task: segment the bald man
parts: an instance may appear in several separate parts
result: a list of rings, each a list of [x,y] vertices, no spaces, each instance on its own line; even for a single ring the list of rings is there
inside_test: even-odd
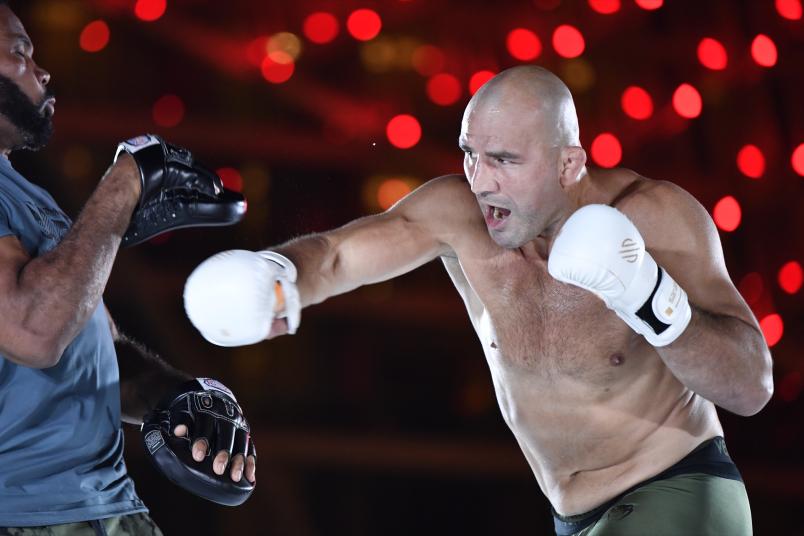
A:
[[[262,252],[226,251],[206,260],[191,274],[185,289],[185,307],[192,322],[211,343],[227,346],[250,344],[297,330],[302,308],[365,285],[393,278],[439,257],[464,302],[488,363],[501,411],[552,506],[557,535],[742,535],[752,533],[749,503],[740,474],[727,453],[715,406],[746,417],[757,413],[772,396],[771,356],[752,313],[729,279],[716,230],[705,209],[692,196],[671,183],[651,180],[627,169],[600,170],[587,167],[573,100],[567,87],[553,74],[538,67],[518,67],[500,73],[476,93],[464,112],[460,136],[465,174],[434,178],[382,214],[366,217],[329,232],[304,237]]]

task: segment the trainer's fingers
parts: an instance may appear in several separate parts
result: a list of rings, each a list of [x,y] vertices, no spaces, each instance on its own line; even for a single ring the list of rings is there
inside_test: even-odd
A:
[[[213,461],[213,470],[215,474],[222,475],[224,472],[228,463],[229,457],[229,453],[222,450],[218,452]]]
[[[249,456],[246,460],[245,474],[248,481],[252,483],[252,484],[256,482],[256,460],[254,456]]]
[[[177,409],[170,412],[170,423],[173,427],[173,435],[179,437],[189,437],[192,435],[193,425],[193,420],[189,413],[182,409]]]
[[[202,461],[211,448],[210,440],[213,436],[214,426],[214,419],[209,415],[201,413],[198,416],[192,430],[192,454],[195,461]]]
[[[242,454],[238,454],[233,457],[231,467],[230,476],[233,481],[238,482],[242,479],[243,471],[245,464],[244,457]]]
[[[202,438],[195,441],[192,446],[192,456],[195,461],[199,462],[203,461],[209,448],[207,440]]]

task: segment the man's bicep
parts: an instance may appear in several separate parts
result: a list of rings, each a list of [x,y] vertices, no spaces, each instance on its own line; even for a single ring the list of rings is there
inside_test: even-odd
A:
[[[326,236],[337,248],[339,267],[349,273],[359,274],[362,284],[383,281],[410,271],[444,254],[452,254],[449,237],[460,224],[460,203],[456,200],[463,182],[452,175],[431,180],[401,200],[386,212],[357,220]]]
[[[28,254],[16,236],[12,235],[0,236],[0,294],[3,298],[0,302],[0,353],[17,363],[27,365],[26,355],[28,346],[28,335],[22,327],[27,308],[19,289],[19,277],[21,272],[30,259]]]
[[[425,226],[410,220],[404,214],[397,212],[388,212],[363,218],[325,235],[332,245],[335,252],[333,271],[341,276],[353,280],[356,286],[384,281],[412,270],[439,256],[445,247]]]

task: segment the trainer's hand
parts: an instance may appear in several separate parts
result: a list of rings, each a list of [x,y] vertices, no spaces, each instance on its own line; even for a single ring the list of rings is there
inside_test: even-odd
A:
[[[262,251],[231,250],[214,255],[199,265],[189,276],[184,288],[184,306],[189,319],[207,341],[220,346],[239,346],[257,343],[265,339],[287,333],[294,334],[299,325],[301,308],[298,290],[295,283],[297,276],[296,268],[290,260],[276,252]]]
[[[604,205],[586,205],[570,216],[555,239],[548,260],[548,272],[560,281],[578,286],[594,293],[612,310],[635,331],[644,336],[653,346],[664,346],[674,341],[686,328],[691,318],[691,311],[686,294],[664,269],[658,266],[650,254],[646,251],[644,241],[638,230],[626,216],[615,208]]]
[[[249,456],[245,462],[243,454],[238,453],[233,457],[229,473],[231,479],[236,482],[240,480],[245,468],[245,475],[247,480],[252,483],[256,483],[256,461],[253,455]],[[208,442],[204,438],[196,440],[192,445],[191,450],[193,459],[198,462],[203,461],[209,448]],[[219,451],[213,461],[213,471],[220,476],[225,471],[229,461],[229,453],[225,451]],[[175,427],[172,434],[177,437],[186,437],[189,432],[188,427],[182,424]]]
[[[250,433],[250,427],[233,393],[218,381],[208,378],[199,378],[183,384],[170,391],[143,420],[142,432],[144,444],[152,462],[171,481],[194,494],[220,504],[237,505],[248,499],[255,486],[256,452]]]
[[[132,193],[132,198],[136,200],[137,205],[141,197],[142,187],[142,183],[138,166],[133,156],[129,154],[124,153],[109,166],[102,180],[119,180],[125,183]]]

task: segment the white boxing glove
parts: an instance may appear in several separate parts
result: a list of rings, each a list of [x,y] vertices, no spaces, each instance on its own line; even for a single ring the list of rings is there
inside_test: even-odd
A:
[[[638,230],[624,214],[610,206],[594,204],[582,207],[567,219],[554,241],[548,260],[548,270],[551,276],[560,281],[578,286],[594,293],[612,310],[635,331],[645,337],[653,346],[660,347],[669,344],[679,337],[690,322],[691,312],[686,293],[652,257],[646,250],[644,241]]]
[[[274,318],[286,318],[290,335],[295,333],[300,322],[301,305],[296,283],[297,269],[289,259],[272,251],[229,250],[217,254],[202,262],[188,277],[184,290],[184,307],[189,319],[207,341],[220,346],[239,346],[253,344],[263,340],[269,335]]]

